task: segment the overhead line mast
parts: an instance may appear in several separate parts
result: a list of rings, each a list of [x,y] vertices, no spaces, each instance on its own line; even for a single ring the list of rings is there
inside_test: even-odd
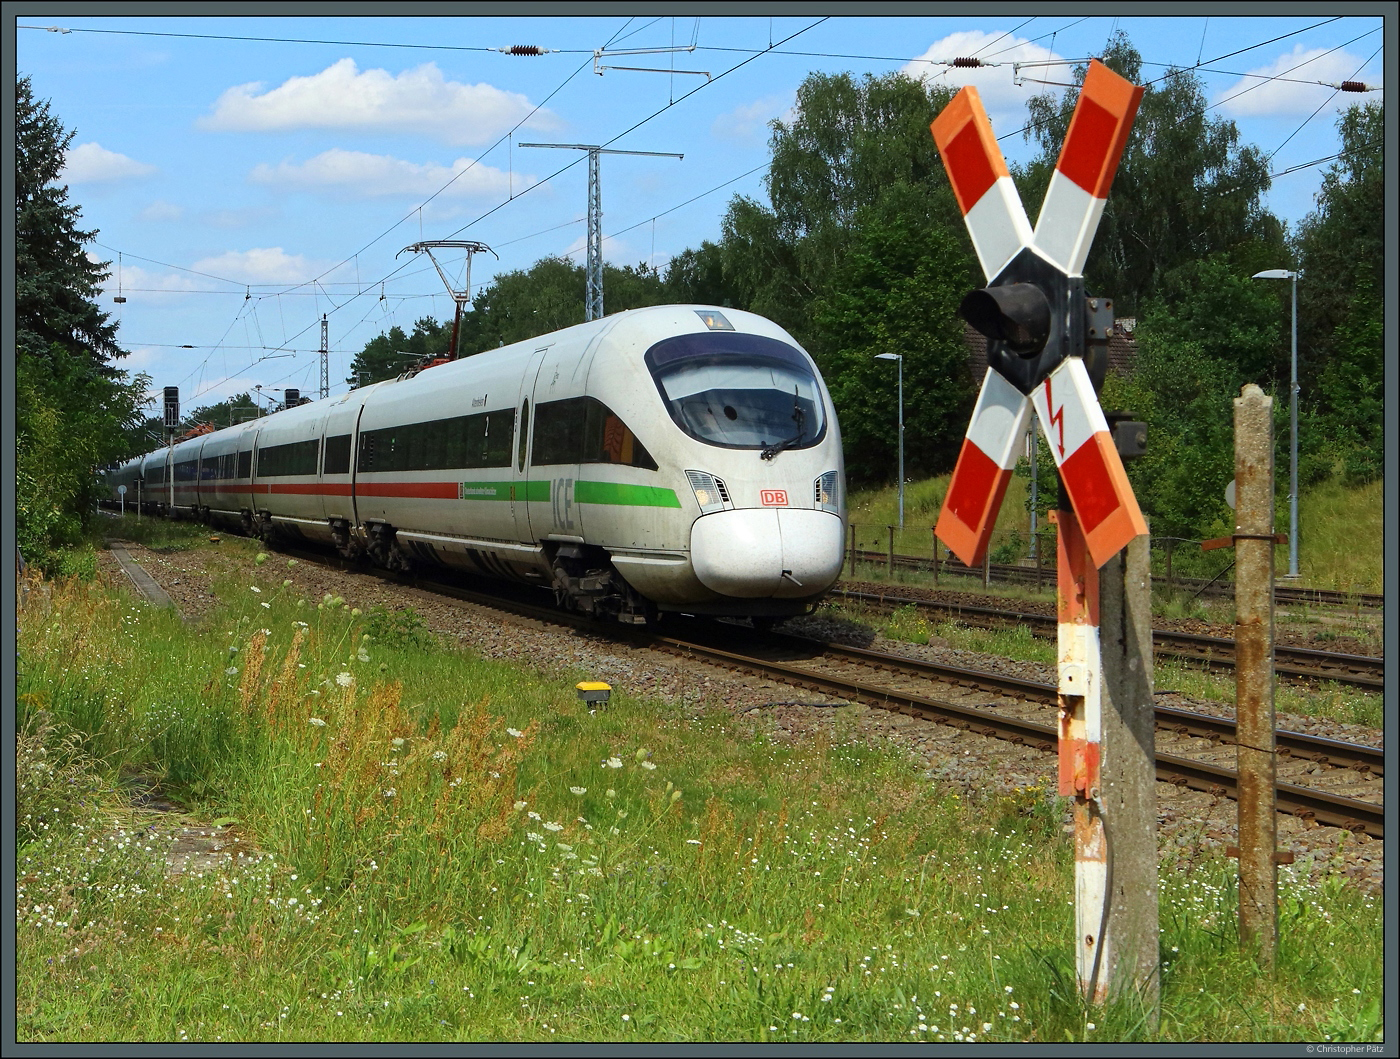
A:
[[[603,315],[603,294],[601,240],[601,203],[599,157],[601,153],[673,157],[683,160],[684,154],[667,152],[633,151],[605,148],[600,145],[519,143],[521,147],[557,148],[584,150],[589,152],[589,186],[588,193],[585,321],[600,319]]]

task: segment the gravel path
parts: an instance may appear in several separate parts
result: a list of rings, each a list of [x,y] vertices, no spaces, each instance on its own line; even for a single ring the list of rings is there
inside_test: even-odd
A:
[[[303,562],[290,569],[274,554],[277,575],[290,576],[296,589],[311,600],[333,592],[355,608],[412,606],[433,631],[487,657],[505,659],[547,671],[580,671],[637,695],[653,695],[697,711],[725,708],[780,739],[801,739],[821,729],[899,746],[921,763],[932,781],[972,798],[1012,793],[1015,789],[1055,783],[1055,757],[1025,747],[859,704],[835,704],[813,693],[650,650],[630,647],[602,636],[513,617],[413,588],[392,584],[368,573],[345,571]],[[128,553],[165,589],[187,620],[200,624],[217,606],[212,587],[218,578],[249,569],[252,543],[225,537],[218,546],[160,553],[127,543]],[[1162,857],[1190,862],[1205,853],[1235,842],[1235,804],[1227,799],[1157,784]],[[1382,843],[1280,815],[1279,848],[1294,850],[1301,871],[1315,873],[1339,856],[1346,875],[1370,890],[1383,886]],[[974,668],[1005,672],[1031,679],[1054,681],[1051,667],[939,646],[889,641],[863,627],[819,615],[786,623],[787,631]],[[1279,717],[1281,726],[1379,746],[1382,734],[1369,729],[1296,717]],[[130,583],[110,554],[99,553],[100,569],[109,583],[130,590]],[[1220,706],[1163,695],[1164,704],[1218,714]]]

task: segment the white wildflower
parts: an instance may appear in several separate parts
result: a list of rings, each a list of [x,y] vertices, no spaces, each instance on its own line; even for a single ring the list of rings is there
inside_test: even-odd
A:
[[[586,792],[586,788],[575,786],[571,786],[569,789],[571,793],[577,796],[583,796]]]
[[[650,770],[655,770],[657,766],[649,760],[645,760],[641,762],[641,766],[645,769]]]
[[[261,589],[256,586],[250,586],[251,591],[256,594],[261,594]]]
[[[312,717],[308,719],[308,724],[319,727],[325,727],[326,723],[323,719],[316,717]]]
[[[619,757],[610,757],[605,761],[605,766],[609,768],[617,769],[622,767],[623,763]]]
[[[514,728],[507,728],[506,730],[509,735],[515,738],[520,738],[523,736],[523,732]]]
[[[354,684],[354,679],[351,673],[347,671],[342,671],[335,678],[337,684],[342,687],[349,687]]]
[[[548,821],[544,823],[545,829],[552,832],[563,831],[563,825],[553,821]]]

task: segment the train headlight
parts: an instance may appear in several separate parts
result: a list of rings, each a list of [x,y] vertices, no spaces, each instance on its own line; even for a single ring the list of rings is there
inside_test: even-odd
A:
[[[732,508],[733,504],[728,489],[722,480],[707,472],[687,469],[686,474],[702,512],[707,513]]]
[[[841,514],[841,499],[839,495],[839,478],[835,469],[824,473],[814,480],[814,493],[815,507],[819,510],[824,510],[839,515]]]

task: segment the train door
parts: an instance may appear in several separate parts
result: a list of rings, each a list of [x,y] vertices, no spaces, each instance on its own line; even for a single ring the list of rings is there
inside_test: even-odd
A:
[[[549,482],[532,480],[529,452],[533,421],[533,393],[540,366],[552,344],[543,344],[535,349],[521,377],[516,404],[516,435],[514,456],[511,467],[511,511],[517,537],[521,541],[535,541],[529,518],[529,502],[536,497],[548,498]]]
[[[533,390],[534,402],[530,472],[531,478],[543,484],[530,493],[528,502],[530,526],[535,538],[584,539],[584,529],[580,510],[575,501],[575,486],[578,479],[584,432],[585,353],[589,343],[565,339],[547,349],[537,371]]]
[[[323,439],[319,486],[322,501],[321,516],[334,525],[340,522],[346,530],[358,524],[354,494],[356,439],[359,418],[363,405],[363,396],[352,391],[331,403],[320,425]]]

